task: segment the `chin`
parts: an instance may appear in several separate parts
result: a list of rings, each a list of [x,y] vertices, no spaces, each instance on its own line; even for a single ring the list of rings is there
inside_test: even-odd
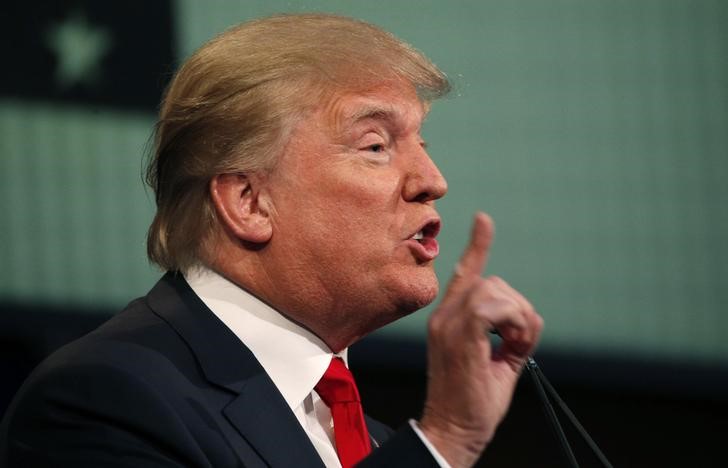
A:
[[[407,282],[401,285],[397,295],[398,310],[402,316],[412,313],[432,303],[436,298],[439,291],[439,284],[437,278],[431,269],[426,275],[417,275],[416,280]]]
[[[377,293],[360,297],[359,299],[349,302],[357,304],[367,304],[364,308],[359,310],[345,322],[349,325],[357,324],[352,334],[353,338],[347,341],[347,345],[372,332],[383,327],[432,303],[436,298],[439,291],[439,284],[436,276],[432,270],[426,271],[420,270],[415,274],[400,272],[391,276],[376,289]],[[386,295],[379,295],[384,291]]]

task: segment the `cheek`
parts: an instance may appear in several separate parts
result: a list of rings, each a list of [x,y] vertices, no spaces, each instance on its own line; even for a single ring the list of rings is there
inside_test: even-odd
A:
[[[319,158],[314,164],[309,158],[301,158],[289,174],[298,174],[282,181],[277,217],[280,227],[285,227],[286,234],[297,240],[297,249],[307,251],[321,260],[335,262],[344,256],[365,270],[373,267],[380,268],[387,261],[391,262],[393,245],[401,237],[404,223],[404,210],[398,205],[400,198],[398,174],[386,168],[370,168],[359,165],[352,165],[350,160],[336,160],[323,167]]]
[[[385,170],[368,170],[354,167],[331,172],[319,178],[316,184],[320,188],[323,195],[327,195],[345,202],[362,211],[380,209],[399,193],[397,176]]]
[[[400,208],[398,203],[401,198],[396,178],[382,174],[373,175],[364,173],[338,181],[327,190],[330,205],[338,211],[332,215],[343,219],[348,225],[369,235],[388,235],[403,222],[403,212]]]

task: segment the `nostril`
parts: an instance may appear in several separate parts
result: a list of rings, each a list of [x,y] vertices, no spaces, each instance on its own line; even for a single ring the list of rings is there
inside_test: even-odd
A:
[[[419,194],[412,200],[416,202],[423,203],[429,201],[433,199],[433,196],[428,192],[423,192]]]

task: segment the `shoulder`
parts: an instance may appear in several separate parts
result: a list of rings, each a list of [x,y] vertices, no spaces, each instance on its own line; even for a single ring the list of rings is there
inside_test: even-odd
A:
[[[0,465],[5,462],[12,466],[75,463],[79,466],[106,465],[118,454],[125,453],[133,458],[123,462],[128,465],[140,460],[160,462],[200,459],[199,449],[183,420],[178,403],[196,386],[197,375],[194,363],[181,340],[141,302],[135,302],[97,330],[55,352],[40,365],[24,383],[6,413],[0,433]]]
[[[194,357],[184,341],[170,326],[150,309],[143,298],[134,301],[119,313],[90,333],[62,347],[45,359],[31,375],[29,382],[52,380],[71,374],[78,376],[83,375],[87,382],[96,375],[100,375],[98,385],[104,385],[104,380],[112,375],[141,383],[146,380],[150,384],[160,377],[168,378],[170,372],[179,372],[187,368],[195,368]]]
[[[0,460],[11,466],[64,466],[71,463],[77,466],[106,466],[113,462],[129,466],[140,463],[173,464],[203,458],[192,436],[168,397],[160,392],[160,388],[143,375],[135,375],[125,367],[91,359],[60,362],[65,352],[40,367],[23,386],[9,409],[0,432]],[[114,460],[116,457],[126,457],[126,461]],[[104,354],[104,350],[97,350],[97,357]]]
[[[118,314],[94,331],[54,352],[36,368],[20,389],[16,400],[39,398],[44,401],[75,398],[89,404],[101,405],[105,402],[121,403],[116,396],[123,398],[125,391],[138,396],[178,392],[203,380],[195,356],[184,341],[173,328],[151,310],[143,297],[134,301]],[[109,392],[116,397],[109,398]]]

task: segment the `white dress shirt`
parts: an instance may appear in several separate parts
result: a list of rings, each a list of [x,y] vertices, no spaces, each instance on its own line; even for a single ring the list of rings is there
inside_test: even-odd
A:
[[[194,292],[205,304],[252,352],[280,392],[303,428],[327,468],[342,468],[335,449],[333,422],[330,410],[313,389],[325,372],[334,354],[324,342],[311,332],[288,319],[267,304],[210,269],[196,266],[183,275]],[[448,466],[444,459],[422,434],[414,421],[409,421],[414,430],[441,466]],[[347,349],[338,354],[348,366]]]

